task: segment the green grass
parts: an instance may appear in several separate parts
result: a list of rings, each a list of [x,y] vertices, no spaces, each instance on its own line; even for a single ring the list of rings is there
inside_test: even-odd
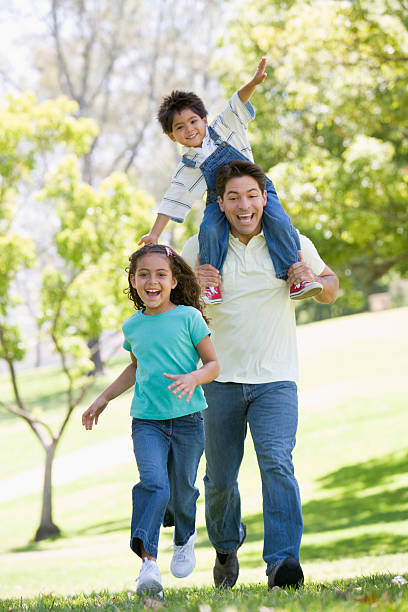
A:
[[[0,602],[0,609],[8,612],[20,610],[29,610],[43,612],[50,610],[66,611],[71,610],[89,611],[93,610],[112,611],[133,610],[150,608],[167,610],[171,612],[193,611],[198,612],[301,612],[308,610],[315,612],[336,612],[340,610],[358,610],[362,612],[375,609],[384,612],[406,612],[408,608],[408,587],[393,584],[391,575],[377,575],[357,580],[343,580],[331,584],[319,583],[309,584],[297,591],[287,590],[266,591],[263,585],[256,584],[240,586],[230,591],[212,587],[169,589],[165,589],[163,601],[137,597],[133,591],[127,590],[115,593],[105,590],[87,595],[82,593],[64,597],[50,593],[27,600],[15,600],[11,599]]]
[[[172,530],[162,530],[159,561],[166,590],[166,609],[199,610],[199,605],[210,605],[212,610],[257,610],[263,606],[277,609],[302,610],[370,609],[373,603],[382,610],[408,610],[405,587],[392,586],[391,578],[408,570],[408,472],[406,390],[408,324],[408,308],[373,314],[363,314],[311,324],[298,329],[301,365],[299,433],[294,459],[303,502],[304,524],[301,558],[306,578],[306,588],[295,594],[267,593],[262,550],[263,531],[259,474],[250,438],[240,476],[243,513],[249,535],[240,552],[240,588],[221,594],[210,588],[214,555],[209,543],[204,524],[202,476],[204,465],[200,466],[198,485],[202,494],[198,503],[197,569],[191,577],[181,581],[170,576]],[[100,467],[92,452],[81,460],[75,480],[55,486],[54,519],[64,532],[61,538],[36,544],[30,541],[39,521],[40,493],[31,493],[0,504],[0,595],[4,600],[2,609],[22,609],[17,599],[50,593],[56,594],[39,601],[22,599],[29,609],[129,609],[138,607],[133,591],[140,561],[127,549],[132,485],[138,478],[133,458],[112,467]],[[80,425],[80,415],[86,404],[77,409],[61,442],[57,459],[83,449],[91,450],[119,436],[131,449],[129,412],[130,394],[114,402],[93,432],[85,432]],[[0,430],[0,478],[7,478],[42,465],[41,447],[22,421],[4,416]],[[46,408],[47,418],[57,422],[62,417],[63,381],[52,369],[22,374],[22,389],[32,406]],[[124,364],[120,360],[112,365],[108,380],[100,380],[88,398],[92,398]],[[1,398],[9,393],[8,380],[0,379]],[[367,602],[355,598],[368,592]],[[95,594],[83,597],[74,593]],[[17,598],[7,603],[7,597]]]

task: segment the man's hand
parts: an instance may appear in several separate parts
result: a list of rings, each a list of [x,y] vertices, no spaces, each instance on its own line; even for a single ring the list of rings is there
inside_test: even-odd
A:
[[[292,265],[288,272],[288,278],[287,282],[289,286],[298,284],[303,281],[319,281],[323,286],[323,290],[313,298],[319,303],[330,304],[335,302],[338,296],[339,282],[335,273],[327,266],[325,266],[322,272],[318,276],[314,274],[309,266],[303,261],[303,257],[301,251],[299,251],[300,261]]]
[[[287,282],[290,287],[293,284],[298,284],[304,281],[312,281],[320,280],[313,272],[309,266],[303,261],[303,257],[301,252],[299,250],[300,261],[296,263],[291,266],[288,272],[288,277]]]
[[[221,276],[217,269],[210,264],[206,264],[200,265],[199,256],[198,254],[197,259],[197,264],[196,273],[200,286],[204,290],[208,287],[216,287],[220,285],[221,281]]]

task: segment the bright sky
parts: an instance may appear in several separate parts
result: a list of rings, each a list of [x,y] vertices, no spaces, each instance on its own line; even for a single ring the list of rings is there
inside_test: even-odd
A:
[[[29,66],[30,52],[30,35],[42,36],[45,26],[42,16],[46,14],[48,4],[46,0],[37,0],[33,3],[22,0],[0,0],[0,69],[2,76],[0,83],[1,88],[7,90],[15,87],[19,90],[24,89],[30,85],[30,70]]]

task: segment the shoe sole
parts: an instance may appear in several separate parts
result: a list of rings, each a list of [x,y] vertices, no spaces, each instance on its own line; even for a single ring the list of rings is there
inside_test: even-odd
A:
[[[174,571],[171,565],[170,568],[170,569],[173,576],[179,578],[184,578],[188,576],[192,573],[195,568],[196,564],[196,560],[194,558],[194,565],[188,571],[183,573]]]
[[[208,305],[219,303],[220,303],[224,300],[221,299],[218,299],[210,300],[203,298],[204,303]]]
[[[136,594],[140,596],[143,595],[158,595],[163,590],[163,586],[156,580],[152,579],[152,580],[144,582],[142,585],[138,586],[136,590]]]
[[[300,292],[293,293],[290,295],[290,299],[295,300],[299,300],[314,296],[315,295],[319,294],[322,290],[322,288],[318,287],[314,288],[312,288],[300,291]]]

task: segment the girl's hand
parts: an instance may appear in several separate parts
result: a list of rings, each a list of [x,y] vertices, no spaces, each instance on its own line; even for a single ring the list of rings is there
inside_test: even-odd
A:
[[[108,404],[108,402],[103,396],[99,396],[92,404],[82,415],[82,423],[86,430],[92,430],[93,424],[97,425],[99,417]]]
[[[174,382],[169,385],[167,389],[172,390],[173,395],[179,394],[178,397],[180,399],[186,395],[187,395],[186,402],[189,402],[196,387],[197,383],[194,373],[182,374],[174,374],[162,373],[165,377],[173,380]]]

